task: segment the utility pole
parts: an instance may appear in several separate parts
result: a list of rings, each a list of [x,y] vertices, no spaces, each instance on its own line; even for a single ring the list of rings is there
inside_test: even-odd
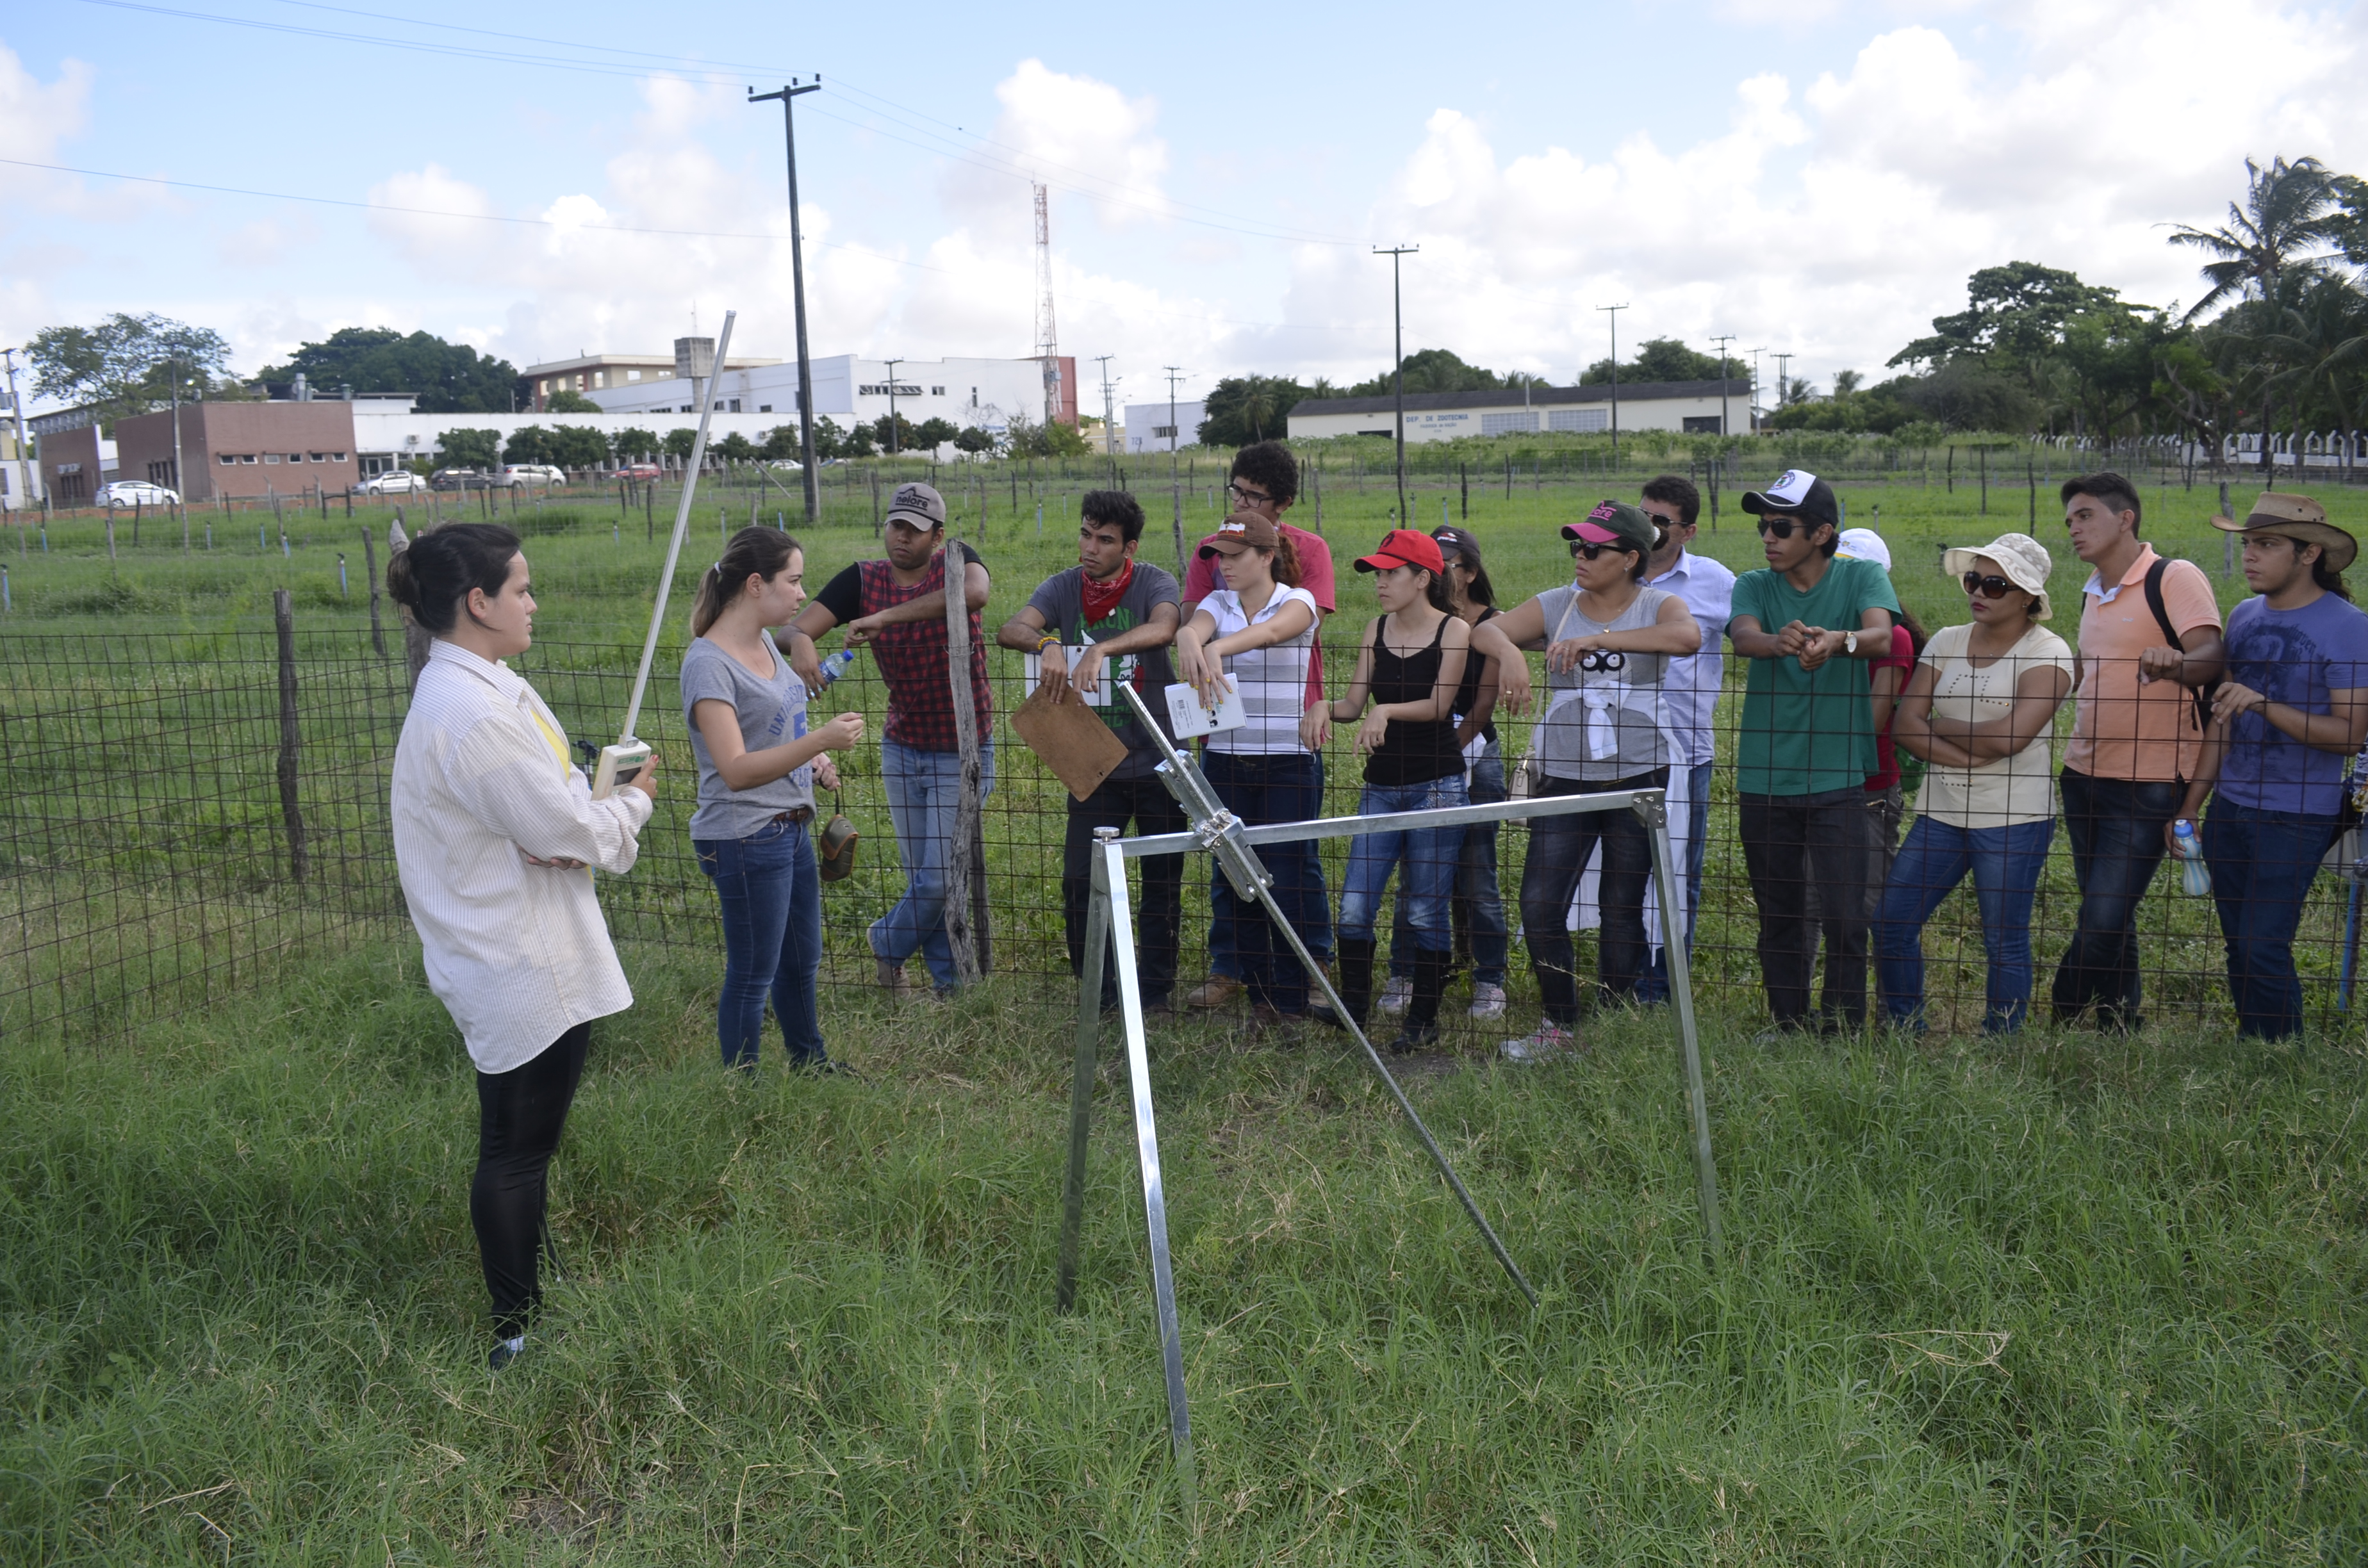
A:
[[[1727,388],[1728,375],[1728,357],[1725,346],[1733,342],[1733,335],[1721,335],[1709,339],[1720,347],[1719,372],[1721,384],[1721,401],[1722,406],[1720,433],[1723,437],[1731,437],[1731,426],[1728,406]]]
[[[1042,361],[1044,399],[1044,425],[1047,430],[1056,420],[1064,403],[1053,305],[1052,255],[1049,234],[1049,191],[1043,184],[1033,185],[1037,296],[1036,328],[1038,354]]]
[[[1753,357],[1753,367],[1750,389],[1751,402],[1748,423],[1752,433],[1756,434],[1758,429],[1758,412],[1757,405],[1759,369],[1759,357],[1765,350],[1759,347],[1749,351]]]
[[[1118,455],[1119,449],[1116,445],[1114,412],[1113,383],[1108,373],[1108,361],[1115,356],[1106,355],[1093,357],[1102,368],[1102,385],[1105,407],[1105,421],[1104,442],[1106,454]]]
[[[1788,370],[1789,359],[1795,356],[1790,352],[1779,352],[1771,355],[1779,363],[1778,407],[1783,406],[1789,395],[1788,382],[1789,379]]]
[[[1618,458],[1618,371],[1616,325],[1617,312],[1630,307],[1623,303],[1596,308],[1600,312],[1608,312],[1611,325],[1611,425],[1612,460],[1615,469]]]
[[[1405,425],[1403,369],[1402,293],[1400,283],[1401,258],[1406,254],[1418,254],[1418,246],[1403,244],[1393,247],[1373,247],[1373,255],[1390,255],[1393,264],[1395,468],[1397,496],[1396,527],[1408,527],[1406,492]]]
[[[1172,522],[1178,562],[1178,580],[1180,584],[1189,574],[1189,562],[1186,555],[1181,521],[1180,459],[1178,455],[1181,436],[1177,426],[1177,387],[1181,376],[1180,367],[1163,366],[1169,390],[1169,418],[1168,426],[1171,459]]]
[[[896,390],[895,369],[903,362],[901,358],[884,360],[887,369],[887,386],[890,402],[888,426],[890,456],[898,455],[897,440],[899,433],[896,416]]]
[[[17,472],[17,501],[20,531],[20,554],[24,549],[24,511],[30,504],[33,497],[29,464],[27,455],[27,432],[21,401],[17,389],[17,374],[14,360],[15,347],[0,348],[0,362],[6,365],[9,402],[14,418]]]
[[[812,388],[805,297],[803,281],[802,231],[791,100],[796,97],[820,89],[819,74],[810,84],[800,85],[797,79],[778,92],[759,96],[749,90],[748,102],[780,101],[783,107],[788,173],[788,194],[791,220],[802,474],[807,525],[811,528],[819,526],[819,483],[814,449]]]
[[[176,507],[181,514],[185,552],[189,543],[183,479],[183,460],[181,428],[179,416],[181,371],[176,352],[170,362],[172,381],[171,411],[173,429],[173,492],[176,499]]]

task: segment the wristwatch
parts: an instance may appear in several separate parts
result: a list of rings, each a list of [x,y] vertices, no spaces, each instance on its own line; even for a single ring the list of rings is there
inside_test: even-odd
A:
[[[1855,656],[1858,643],[1858,632],[1854,631],[1846,631],[1845,640],[1845,648],[1846,653],[1851,656]]]

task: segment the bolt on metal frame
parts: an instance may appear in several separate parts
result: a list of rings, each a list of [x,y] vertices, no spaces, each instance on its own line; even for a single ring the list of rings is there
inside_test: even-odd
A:
[[[1114,828],[1097,828],[1079,994],[1067,1164],[1057,1268],[1056,1306],[1064,1312],[1074,1307],[1081,1242],[1086,1170],[1098,1061],[1103,964],[1114,960],[1169,1415],[1171,1448],[1186,1508],[1197,1506],[1197,1483],[1142,1001],[1125,870],[1128,858],[1209,851],[1240,896],[1258,903],[1363,1053],[1507,1275],[1534,1308],[1539,1298],[1379,1054],[1274,900],[1255,846],[1384,831],[1408,831],[1607,811],[1632,810],[1648,829],[1682,1063],[1705,1243],[1714,1264],[1722,1253],[1717,1186],[1688,960],[1675,912],[1680,908],[1663,790],[1634,790],[1247,827],[1223,805],[1195,763],[1167,740],[1130,683],[1116,687],[1165,756],[1156,772],[1191,824],[1186,833],[1121,839]]]

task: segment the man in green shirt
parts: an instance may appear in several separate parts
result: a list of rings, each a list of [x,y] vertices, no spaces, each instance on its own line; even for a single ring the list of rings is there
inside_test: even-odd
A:
[[[1836,560],[1841,512],[1831,486],[1810,472],[1789,470],[1773,486],[1743,496],[1743,509],[1757,515],[1768,566],[1736,578],[1726,635],[1749,669],[1736,766],[1742,841],[1759,919],[1758,952],[1770,1006],[1780,1029],[1809,1027],[1811,982],[1819,932],[1806,915],[1807,888],[1815,881],[1827,949],[1827,967],[1818,1028],[1822,1033],[1863,1026],[1866,1014],[1868,821],[1862,790],[1877,761],[1871,698],[1870,662],[1890,652],[1892,617],[1900,608],[1886,574],[1871,561]]]

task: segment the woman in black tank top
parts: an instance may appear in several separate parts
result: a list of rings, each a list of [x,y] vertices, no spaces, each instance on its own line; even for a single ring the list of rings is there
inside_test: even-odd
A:
[[[1373,574],[1383,615],[1372,624],[1349,690],[1326,710],[1330,722],[1358,722],[1357,745],[1367,756],[1360,814],[1370,815],[1463,805],[1466,801],[1463,764],[1455,738],[1454,706],[1467,660],[1469,628],[1450,612],[1444,562],[1437,542],[1414,529],[1393,529],[1376,553],[1356,561],[1357,571]],[[1463,835],[1458,827],[1358,835],[1351,842],[1338,935],[1341,999],[1360,1028],[1370,1005],[1376,913],[1393,870],[1399,872],[1399,904],[1410,911],[1418,947],[1414,988],[1404,1028],[1388,1048],[1402,1052],[1435,1040],[1437,1010],[1448,971],[1452,943],[1449,909]]]

